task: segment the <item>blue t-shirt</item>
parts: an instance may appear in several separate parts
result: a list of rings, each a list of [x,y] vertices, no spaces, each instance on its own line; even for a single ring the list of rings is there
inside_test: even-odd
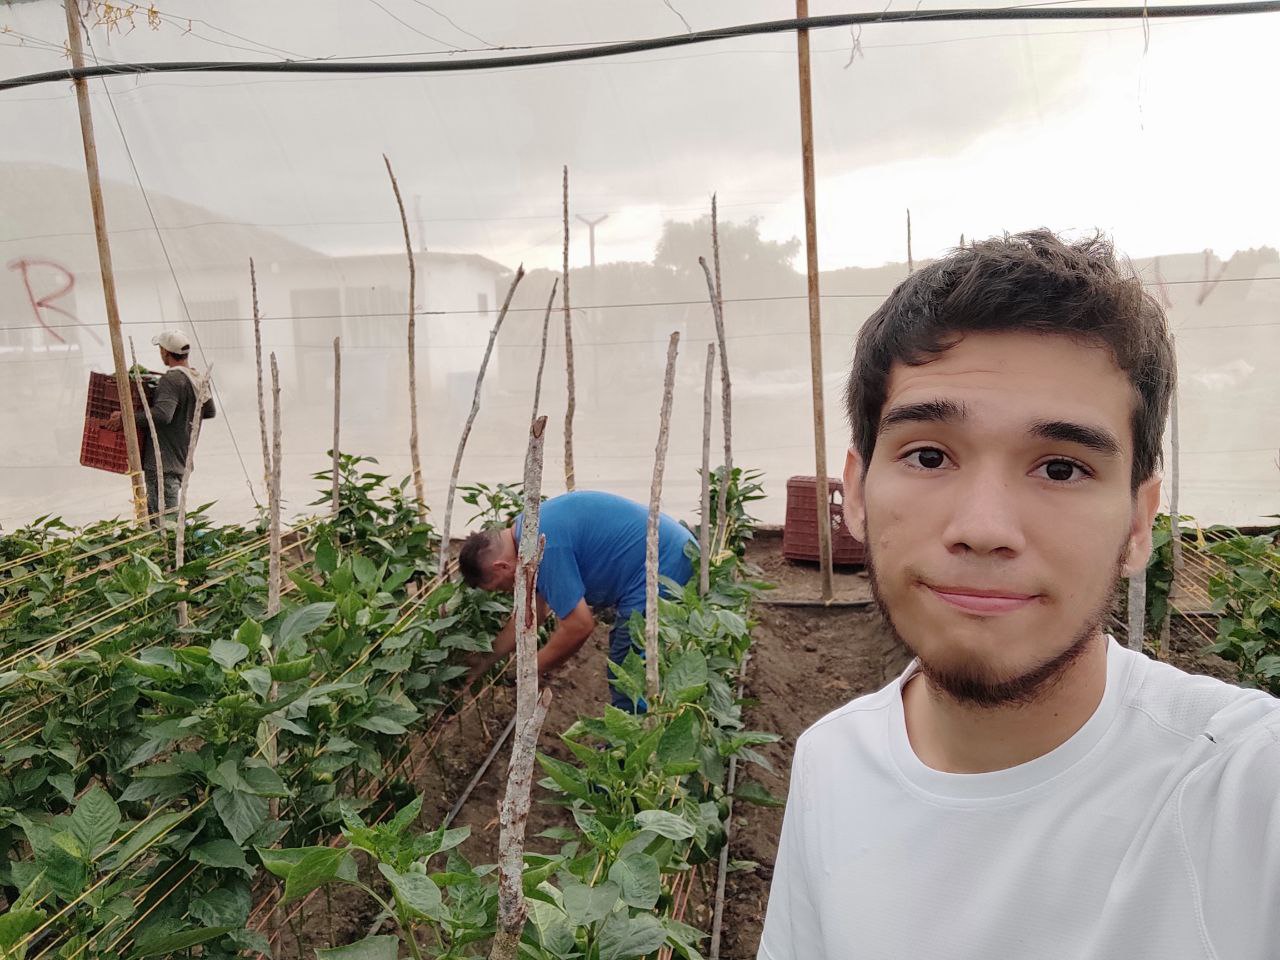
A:
[[[546,542],[538,577],[537,591],[557,617],[564,618],[584,599],[593,607],[615,606],[623,617],[645,606],[645,561],[648,507],[614,494],[592,491],[578,491],[555,497],[542,504],[539,525]],[[663,513],[659,523],[659,574],[683,584],[692,576],[692,565],[684,550],[687,543],[694,541],[693,533]],[[514,522],[514,535],[518,546],[523,524],[523,514]]]

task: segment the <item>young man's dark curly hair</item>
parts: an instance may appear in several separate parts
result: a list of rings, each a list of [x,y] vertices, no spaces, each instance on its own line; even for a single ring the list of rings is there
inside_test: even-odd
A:
[[[1084,343],[1106,346],[1138,395],[1131,419],[1134,454],[1131,485],[1134,490],[1160,467],[1164,424],[1175,379],[1175,358],[1163,310],[1129,269],[1120,267],[1111,243],[1099,235],[1070,243],[1043,229],[974,243],[916,271],[898,287],[864,325],[858,337],[846,392],[846,410],[852,429],[853,443],[865,469],[871,458],[893,364],[920,365],[939,355],[969,332],[1027,332],[1070,337]]]

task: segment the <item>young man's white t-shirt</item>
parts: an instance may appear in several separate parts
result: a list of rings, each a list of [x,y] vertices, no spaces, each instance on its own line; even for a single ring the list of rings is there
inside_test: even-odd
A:
[[[816,723],[799,738],[758,960],[1013,960],[1110,960],[1207,958],[1251,960],[1280,959],[1280,701],[1150,660],[1109,640],[1106,690],[1098,709],[1077,733],[1051,753],[1013,768],[985,774],[947,774],[928,768],[916,757],[907,736],[900,690],[916,666],[878,692],[855,700]]]

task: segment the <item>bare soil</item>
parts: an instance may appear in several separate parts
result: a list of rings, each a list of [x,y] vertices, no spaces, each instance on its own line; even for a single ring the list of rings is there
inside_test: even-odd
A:
[[[745,716],[749,729],[777,732],[782,739],[760,750],[772,764],[772,771],[750,764],[739,769],[739,778],[756,781],[781,800],[786,797],[790,762],[797,736],[826,713],[887,683],[905,667],[907,658],[871,601],[866,577],[856,570],[836,571],[835,594],[838,605],[822,606],[817,566],[783,559],[779,532],[763,528],[748,548],[747,559],[775,586],[754,609],[754,644],[744,689],[751,703]],[[434,750],[422,743],[416,787],[425,796],[421,827],[438,825],[473,777],[514,711],[514,688],[501,684],[485,699],[442,724]],[[752,960],[756,956],[782,819],[782,808],[738,803],[734,809],[730,857],[748,864],[728,875],[720,956],[729,960]],[[552,679],[554,697],[540,740],[540,750],[566,760],[569,756],[558,737],[583,713],[597,713],[609,699],[606,672],[607,626],[601,625],[585,647]],[[359,891],[335,890],[330,904],[317,896],[303,913],[303,953],[298,953],[291,933],[284,931],[277,958],[313,957],[310,948],[347,943],[366,935],[375,912]],[[453,822],[473,832],[461,850],[474,863],[495,863],[499,831],[497,816],[505,785],[508,750],[503,746]],[[1213,621],[1177,621],[1173,625],[1170,661],[1184,670],[1233,679],[1233,665],[1198,653],[1214,635]],[[561,842],[537,837],[543,829],[572,823],[562,808],[547,803],[547,792],[536,786],[527,834],[531,851],[556,852]],[[701,870],[685,920],[709,931],[715,880],[713,864]],[[1118,621],[1113,631],[1123,643],[1123,627]]]

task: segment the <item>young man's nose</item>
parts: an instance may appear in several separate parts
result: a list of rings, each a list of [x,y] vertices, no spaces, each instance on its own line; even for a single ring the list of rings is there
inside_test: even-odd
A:
[[[982,554],[999,554],[1016,555],[1025,548],[1024,529],[1017,498],[1008,479],[995,470],[972,470],[949,490],[948,516],[943,535],[949,550]]]

